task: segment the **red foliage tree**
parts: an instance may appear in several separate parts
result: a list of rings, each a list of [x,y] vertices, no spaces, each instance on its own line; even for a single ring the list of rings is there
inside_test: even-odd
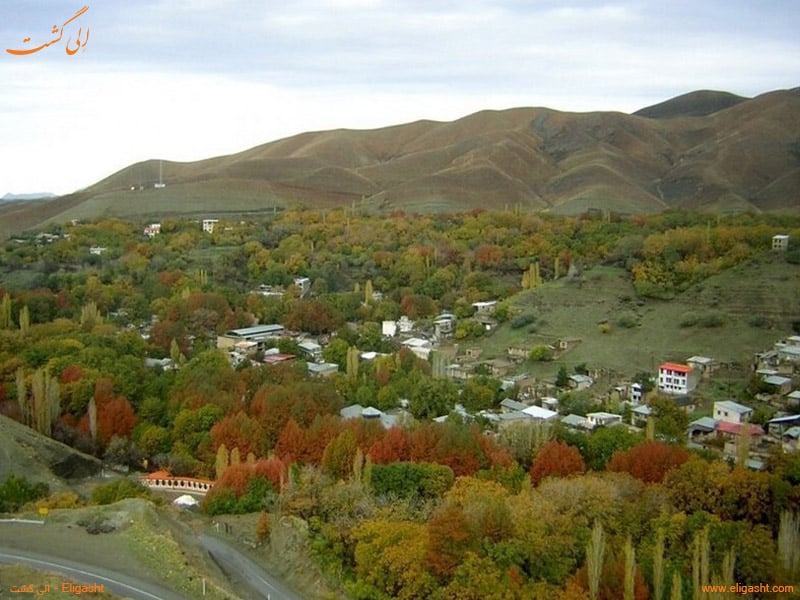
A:
[[[344,428],[352,431],[355,435],[357,446],[362,449],[365,454],[373,444],[384,438],[386,434],[386,430],[379,420],[375,419],[349,419],[343,423]]]
[[[287,462],[291,462],[305,456],[307,443],[305,432],[294,419],[290,419],[279,434],[275,450],[278,456]]]
[[[281,490],[283,484],[287,478],[287,465],[279,459],[275,458],[257,461],[253,468],[256,476],[263,477],[271,482],[276,490]]]
[[[669,471],[685,463],[689,458],[689,453],[681,447],[654,441],[650,441],[633,447],[626,451],[618,451],[614,453],[607,467],[609,471],[629,473],[634,477],[646,483],[661,483]]]
[[[537,485],[548,476],[562,477],[585,472],[586,467],[578,449],[565,443],[552,441],[544,445],[538,453],[531,467],[530,475],[532,484]]]
[[[246,463],[229,465],[218,480],[216,486],[220,488],[227,488],[232,489],[237,496],[241,496],[244,492],[250,480],[255,476],[255,472],[253,466]]]
[[[66,367],[62,372],[59,378],[59,383],[64,384],[72,383],[78,381],[82,378],[84,373],[82,368],[78,365],[73,364]]]
[[[398,427],[391,427],[385,434],[383,438],[375,442],[369,447],[368,452],[373,463],[378,464],[385,464],[395,462],[408,461],[410,457],[409,443],[405,431]]]
[[[331,415],[323,415],[316,418],[312,424],[306,429],[306,450],[305,455],[301,458],[306,462],[312,464],[320,464],[326,447],[335,438],[343,431],[343,426],[340,417]]]
[[[478,440],[481,434],[478,429],[461,424],[447,422],[433,429],[438,433],[439,438],[434,449],[434,462],[451,467],[456,476],[465,476],[472,475],[482,468],[488,467],[488,461]]]
[[[132,407],[129,401],[125,398],[121,396],[112,400],[105,402],[97,407],[97,432],[98,438],[102,444],[107,444],[113,436],[125,437],[129,437],[136,424],[136,418]]]
[[[246,415],[242,410],[234,415],[228,415],[211,428],[212,447],[215,451],[222,443],[229,449],[238,448],[241,456],[246,457],[250,452],[257,457],[265,455],[263,429],[257,420]]]
[[[475,249],[475,261],[479,266],[487,268],[496,268],[502,264],[503,260],[503,248],[496,245],[482,244]]]

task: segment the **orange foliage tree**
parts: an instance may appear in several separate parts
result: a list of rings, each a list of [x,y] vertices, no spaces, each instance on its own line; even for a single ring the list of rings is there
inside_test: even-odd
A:
[[[633,447],[626,451],[618,451],[614,453],[608,466],[609,471],[629,473],[634,477],[646,483],[661,483],[669,471],[685,463],[689,458],[689,454],[684,448],[655,441],[650,441]]]
[[[251,453],[257,457],[265,455],[263,429],[257,420],[246,415],[242,410],[233,415],[228,415],[214,425],[211,429],[212,446],[215,451],[223,443],[228,449],[238,448],[240,455],[245,456]]]
[[[469,519],[461,507],[451,503],[446,503],[435,512],[427,523],[429,542],[425,562],[429,569],[438,577],[446,579],[452,576],[456,568],[464,559],[468,551],[477,551],[477,541],[471,528]]]
[[[538,453],[531,467],[531,482],[536,485],[549,476],[563,477],[574,474],[584,473],[586,469],[585,464],[578,449],[565,443],[552,441],[544,445]]]

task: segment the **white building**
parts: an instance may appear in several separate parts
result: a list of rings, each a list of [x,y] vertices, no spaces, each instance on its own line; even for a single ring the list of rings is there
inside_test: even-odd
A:
[[[659,368],[657,384],[659,391],[672,395],[685,395],[693,391],[697,384],[697,376],[696,371],[687,365],[672,363],[663,363]]]
[[[320,362],[322,359],[322,346],[313,340],[305,340],[298,343],[299,349],[310,359],[316,362]]]
[[[641,404],[643,400],[644,396],[644,386],[640,383],[636,382],[631,384],[630,389],[629,399],[632,404],[637,405]]]
[[[396,335],[398,327],[396,321],[388,320],[384,320],[382,323],[382,335],[386,337],[393,337]]]
[[[161,223],[151,223],[144,228],[143,234],[147,237],[151,239],[153,238],[161,232]]]
[[[606,412],[595,412],[586,414],[586,417],[591,427],[606,426],[622,422],[622,416],[618,414]]]
[[[410,338],[400,343],[402,346],[407,348],[418,357],[424,360],[428,360],[432,349],[432,344],[430,341],[420,338]]]
[[[492,315],[496,309],[498,303],[495,299],[491,301],[484,301],[476,302],[472,303],[472,307],[477,314],[482,315]]]
[[[714,403],[714,407],[713,418],[718,421],[722,421],[730,423],[739,424],[748,421],[753,412],[752,408],[745,406],[733,401],[719,401]]]
[[[299,294],[301,298],[305,297],[309,293],[311,289],[311,280],[307,277],[296,277],[293,281],[295,287],[299,290]]]
[[[536,420],[545,421],[554,421],[559,418],[559,413],[536,405],[524,408],[521,412]]]
[[[202,231],[210,234],[213,233],[215,226],[219,221],[218,219],[204,219],[202,222]]]
[[[788,250],[789,242],[789,235],[779,234],[772,237],[772,250],[777,251],[784,251]]]

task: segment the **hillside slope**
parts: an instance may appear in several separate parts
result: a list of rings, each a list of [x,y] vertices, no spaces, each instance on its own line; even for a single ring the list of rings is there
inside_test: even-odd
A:
[[[66,445],[46,437],[31,429],[0,414],[0,481],[4,481],[10,474],[22,475],[34,482],[46,482],[53,491],[67,488],[61,479],[68,479],[88,477],[96,474],[100,471],[102,464],[98,459],[80,452]]]
[[[336,130],[304,133],[229,155],[187,163],[151,160],[131,165],[74,195],[12,212],[15,227],[49,219],[89,218],[104,215],[142,218],[167,214],[250,213],[297,204],[320,207],[356,204],[375,210],[450,211],[511,206],[573,215],[591,208],[630,213],[652,213],[675,207],[725,212],[787,210],[800,211],[796,190],[800,181],[800,88],[766,93],[750,100],[722,92],[694,92],[631,114],[605,112],[569,113],[543,108],[517,108],[500,111],[482,111],[451,122],[421,121],[372,130]],[[154,189],[161,168],[166,188]]]

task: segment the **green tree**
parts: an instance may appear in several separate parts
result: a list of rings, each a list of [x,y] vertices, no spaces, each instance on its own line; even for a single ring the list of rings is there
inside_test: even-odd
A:
[[[352,430],[348,429],[343,431],[326,445],[322,458],[322,465],[323,471],[333,479],[347,479],[351,474],[355,456],[358,449],[355,435]]]
[[[560,388],[566,388],[569,383],[569,374],[565,365],[561,365],[558,370],[555,382],[555,385]]]

